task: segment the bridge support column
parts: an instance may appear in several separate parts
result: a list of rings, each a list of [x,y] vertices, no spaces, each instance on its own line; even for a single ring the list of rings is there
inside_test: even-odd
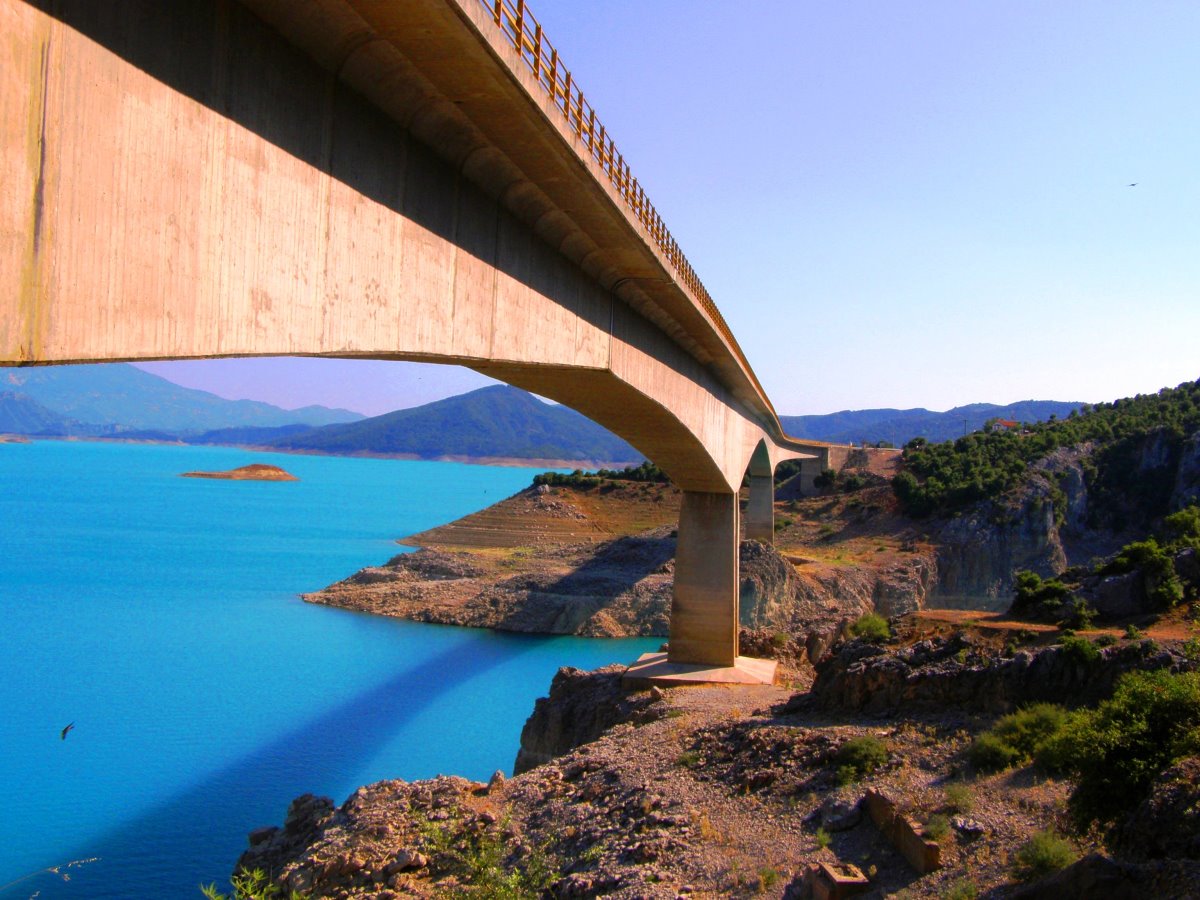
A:
[[[668,653],[646,654],[626,672],[625,682],[632,685],[710,683],[772,684],[776,663],[738,656],[739,599],[739,511],[737,494],[684,491],[680,511]]]
[[[774,478],[769,475],[752,475],[749,479],[749,494],[745,518],[745,530],[747,538],[769,544],[773,543],[774,531]]]
[[[681,503],[670,628],[669,659],[673,662],[733,666],[738,653],[739,549],[738,495],[684,491]]]

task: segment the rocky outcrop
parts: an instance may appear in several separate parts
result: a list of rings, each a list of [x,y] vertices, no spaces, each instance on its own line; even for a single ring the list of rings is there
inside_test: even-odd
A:
[[[987,501],[940,525],[933,536],[937,549],[937,584],[933,602],[943,607],[1005,610],[1011,602],[1014,572],[1025,569],[1047,577],[1061,572],[1067,567],[1067,559],[1056,522],[1054,498],[1049,482],[1042,477],[1030,480],[1019,498],[1009,501]]]
[[[1181,451],[1171,498],[1171,508],[1177,510],[1191,503],[1200,503],[1200,432],[1196,432],[1183,443]]]
[[[266,464],[251,464],[226,471],[195,471],[182,473],[180,477],[229,480],[288,481],[298,481],[299,479],[279,467]]]
[[[400,781],[383,781],[358,789],[336,810],[330,799],[304,795],[291,803],[283,828],[262,828],[250,834],[250,846],[239,859],[234,871],[259,869],[283,889],[317,897],[362,896],[361,890],[404,889],[414,873],[428,865],[429,857],[419,849],[427,841],[421,826],[437,828],[436,824],[453,820],[454,830],[477,833],[497,821],[495,815],[476,815],[466,806],[473,794],[485,790],[483,786],[457,777],[440,776],[429,781],[410,784]]]
[[[621,687],[625,666],[614,665],[589,672],[569,667],[560,668],[553,679],[548,696],[537,699],[532,713],[522,730],[519,749],[514,766],[514,774],[520,774],[594,740],[616,724],[632,720],[644,714],[653,701],[650,695],[644,692],[633,694]]]
[[[1166,669],[1174,672],[1191,670],[1195,666],[1179,653],[1146,640],[1099,649],[1098,659],[1090,661],[1068,646],[1053,646],[1037,651],[1021,650],[1009,657],[996,657],[980,651],[962,634],[948,638],[922,641],[898,651],[859,640],[852,641],[817,665],[817,675],[811,691],[812,702],[824,707],[877,713],[918,707],[943,709],[962,708],[984,712],[1007,712],[1027,703],[1042,701],[1090,705],[1110,696],[1117,680],[1128,671]],[[803,694],[796,702],[809,702]]]

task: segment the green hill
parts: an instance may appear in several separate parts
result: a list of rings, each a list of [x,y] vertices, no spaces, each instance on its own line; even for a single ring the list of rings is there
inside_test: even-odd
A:
[[[904,511],[912,516],[947,515],[983,500],[995,498],[1018,486],[1026,477],[1032,464],[1061,448],[1086,447],[1086,476],[1092,525],[1117,528],[1148,523],[1167,514],[1186,442],[1200,430],[1200,380],[1111,403],[1086,406],[1062,419],[1035,424],[1021,431],[978,432],[936,445],[916,438],[904,448],[904,469],[892,482]]]
[[[501,385],[482,388],[467,394],[349,424],[331,425],[270,442],[275,448],[340,454],[365,453],[388,454],[411,454],[423,459],[450,456],[568,460],[630,464],[639,463],[644,457],[624,441],[568,407],[547,405],[521,389]]]

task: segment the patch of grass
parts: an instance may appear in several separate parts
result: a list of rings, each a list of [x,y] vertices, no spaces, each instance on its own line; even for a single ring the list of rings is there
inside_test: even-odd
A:
[[[695,750],[685,750],[676,759],[676,764],[684,768],[693,769],[697,767],[700,763],[701,757],[699,752]]]
[[[968,757],[976,768],[986,771],[998,771],[1031,762],[1043,746],[1063,728],[1069,715],[1063,707],[1047,703],[1038,703],[1002,717],[988,730],[979,735],[968,750]]]
[[[928,818],[924,825],[922,830],[925,837],[935,841],[940,842],[949,836],[950,832],[950,825],[949,820],[944,814],[934,814]]]
[[[778,881],[780,877],[779,872],[773,868],[769,867],[764,867],[759,869],[758,874],[759,879],[758,884],[758,888],[759,892],[769,891]]]
[[[862,616],[852,623],[849,630],[852,635],[870,641],[880,641],[888,639],[891,635],[889,624],[884,617],[876,613],[867,613]]]
[[[815,838],[818,848],[823,850],[828,848],[831,843],[831,834],[823,827],[819,827],[816,832]]]
[[[1034,833],[1028,841],[1017,850],[1015,855],[1016,863],[1014,873],[1020,881],[1027,882],[1035,880],[1065,867],[1078,860],[1078,855],[1071,843],[1052,830]]]
[[[876,771],[888,762],[889,753],[882,740],[869,735],[850,739],[839,748],[835,756],[838,783],[844,785],[856,782]]]
[[[957,782],[946,786],[944,793],[947,807],[956,813],[968,814],[973,811],[975,803],[974,793],[968,784]]]
[[[978,896],[978,888],[971,882],[964,878],[960,878],[949,885],[938,895],[941,900],[975,900]]]

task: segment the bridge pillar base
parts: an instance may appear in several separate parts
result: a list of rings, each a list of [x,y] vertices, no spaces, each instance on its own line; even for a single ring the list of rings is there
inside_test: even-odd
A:
[[[737,494],[684,491],[681,502],[669,634],[668,657],[671,663],[733,668],[738,656],[739,550],[739,514]]]
[[[705,684],[768,685],[774,682],[777,663],[774,661],[738,656],[733,666],[714,666],[699,664],[676,663],[669,660],[667,653],[644,653],[625,673],[622,680],[625,687],[635,689],[657,685],[663,687]]]

